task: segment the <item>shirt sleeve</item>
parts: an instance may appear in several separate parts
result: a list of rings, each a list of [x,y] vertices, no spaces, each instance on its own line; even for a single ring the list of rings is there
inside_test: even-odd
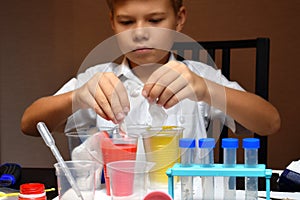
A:
[[[112,71],[112,67],[115,66],[111,63],[106,63],[104,64],[100,64],[89,68],[84,72],[80,73],[75,79],[75,77],[71,79],[60,88],[54,95],[57,95],[72,91],[80,87],[86,83],[89,80],[98,72],[105,72]]]
[[[75,112],[70,116],[68,117],[65,128],[65,132],[69,132],[70,131],[88,128],[96,126],[97,122],[96,120],[97,116],[93,109],[83,109]],[[88,69],[84,72],[79,74],[76,78],[72,78],[59,89],[54,95],[58,95],[66,93],[74,90],[82,86],[83,85],[94,76],[97,72],[110,71],[110,63],[106,64],[97,65]]]
[[[65,85],[62,85],[64,86],[60,88],[54,95],[58,95],[63,94],[67,92],[73,91],[75,88],[77,81],[77,79],[76,78],[72,78],[72,79],[68,81]]]
[[[245,91],[237,82],[233,81],[229,81],[222,73],[220,69],[217,69],[204,63],[192,61],[184,61],[184,62],[193,72],[206,79],[214,82],[227,87],[242,91]],[[234,119],[222,111],[214,108],[215,107],[210,107],[209,112],[204,112],[205,116],[203,116],[207,119],[209,119],[212,117],[219,120],[223,123],[229,128],[230,128],[232,132],[236,133],[236,123]],[[226,98],[224,95],[224,99]]]

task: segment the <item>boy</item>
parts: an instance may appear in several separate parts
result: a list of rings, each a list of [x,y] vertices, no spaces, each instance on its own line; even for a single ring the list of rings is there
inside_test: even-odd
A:
[[[64,127],[66,131],[80,127],[105,126],[111,123],[118,124],[126,120],[130,123],[140,124],[151,123],[151,116],[148,112],[149,105],[157,105],[164,108],[168,116],[164,125],[179,125],[187,128],[187,136],[203,133],[207,125],[207,112],[203,114],[202,109],[207,110],[211,105],[227,114],[225,124],[235,131],[235,124],[239,124],[251,131],[264,135],[272,134],[278,131],[280,124],[280,118],[277,110],[268,102],[252,93],[246,92],[236,83],[230,82],[223,77],[218,75],[218,70],[208,69],[214,74],[222,81],[215,81],[201,75],[200,71],[193,66],[192,62],[179,62],[171,55],[160,49],[145,45],[151,38],[148,29],[171,30],[181,32],[186,19],[186,10],[181,0],[107,0],[110,10],[110,18],[112,29],[116,33],[121,47],[124,42],[131,42],[136,45],[133,49],[125,50],[125,57],[121,65],[104,64],[90,68],[76,79],[71,80],[53,96],[44,97],[36,101],[26,109],[21,122],[22,131],[29,135],[38,135],[36,128],[37,122],[44,121],[51,131],[57,131]],[[197,65],[208,70],[206,65],[199,63],[193,63]],[[130,33],[125,38],[121,33]],[[76,87],[80,81],[84,83]],[[77,115],[79,120],[74,122]],[[140,69],[146,69],[146,73]],[[212,99],[217,100],[212,103]]]

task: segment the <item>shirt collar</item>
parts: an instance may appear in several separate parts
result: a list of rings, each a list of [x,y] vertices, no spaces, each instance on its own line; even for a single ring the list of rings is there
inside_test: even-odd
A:
[[[121,64],[115,67],[114,69],[114,73],[115,73],[117,77],[122,77],[122,76],[128,79],[137,79],[141,82],[132,71],[129,66],[129,65],[128,61],[126,57],[125,56]],[[176,59],[173,53],[171,53],[169,57],[168,61],[176,60]]]
[[[121,64],[117,65],[114,69],[114,74],[115,72],[116,76],[120,77],[122,75],[128,74],[129,70],[130,72],[131,70],[128,63],[127,59],[124,56],[124,59],[123,59]]]

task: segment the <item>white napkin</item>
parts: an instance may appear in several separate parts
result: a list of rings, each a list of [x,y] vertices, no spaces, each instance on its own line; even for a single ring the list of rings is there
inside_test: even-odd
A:
[[[152,121],[151,125],[156,127],[163,126],[165,123],[168,117],[168,116],[164,109],[162,108],[164,107],[159,106],[156,104],[150,104],[149,107],[148,112],[149,110],[150,116],[151,114]]]
[[[95,161],[100,164],[103,164],[102,154],[100,146],[100,136],[101,132],[99,132],[92,135],[87,139],[80,145],[73,149],[71,157],[72,157],[72,160],[90,160]]]

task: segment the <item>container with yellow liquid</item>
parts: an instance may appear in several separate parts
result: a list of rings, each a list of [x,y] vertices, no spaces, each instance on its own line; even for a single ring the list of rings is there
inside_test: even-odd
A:
[[[145,151],[147,161],[156,163],[150,172],[150,176],[151,186],[154,188],[167,188],[168,184],[168,177],[166,174],[167,169],[172,167],[176,162],[180,162],[180,157],[179,140],[182,136],[183,132],[183,128],[176,126],[164,126],[162,127],[153,127],[147,128],[146,134],[143,135],[143,143]]]

